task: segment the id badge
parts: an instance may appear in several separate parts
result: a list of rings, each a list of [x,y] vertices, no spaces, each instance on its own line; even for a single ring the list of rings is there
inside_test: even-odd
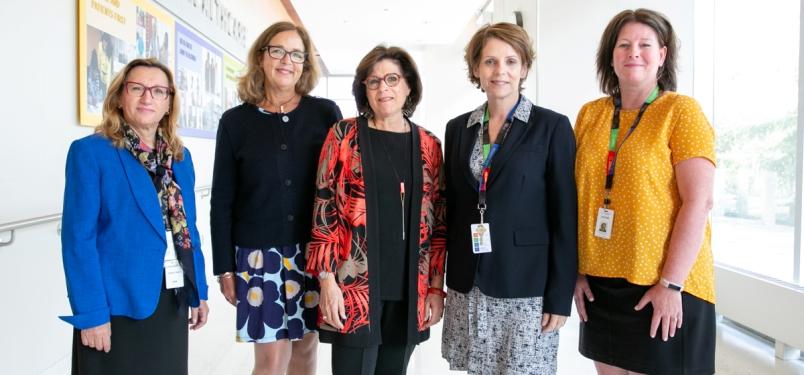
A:
[[[610,239],[613,228],[613,223],[614,211],[609,209],[603,208],[599,208],[597,218],[595,225],[595,236],[604,239]]]
[[[486,223],[481,223],[479,224],[471,224],[472,250],[474,254],[491,253],[492,251],[490,233],[490,224]]]
[[[179,288],[184,286],[184,278],[183,271],[177,257],[173,241],[173,237],[171,231],[166,231],[167,246],[164,261],[165,283],[167,289]]]

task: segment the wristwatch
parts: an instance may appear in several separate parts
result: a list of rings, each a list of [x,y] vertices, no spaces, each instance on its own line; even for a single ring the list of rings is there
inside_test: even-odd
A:
[[[665,287],[676,291],[681,292],[683,291],[683,285],[676,284],[672,282],[671,282],[663,277],[661,277],[660,280],[660,284]]]

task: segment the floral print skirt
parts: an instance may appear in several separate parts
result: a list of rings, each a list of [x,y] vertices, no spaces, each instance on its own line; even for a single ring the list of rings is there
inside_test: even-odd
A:
[[[556,373],[559,337],[558,330],[545,334],[541,334],[542,297],[514,298],[497,298],[484,295],[476,285],[469,293],[465,294],[450,290],[446,299],[443,331],[442,336],[442,356],[448,361],[451,370],[466,371],[470,374],[495,375],[551,375]]]
[[[269,343],[284,339],[299,340],[308,332],[315,331],[319,297],[317,281],[304,272],[305,267],[304,244],[270,247],[261,249],[236,247],[236,273],[237,317],[236,325],[237,331],[237,341],[242,342]]]

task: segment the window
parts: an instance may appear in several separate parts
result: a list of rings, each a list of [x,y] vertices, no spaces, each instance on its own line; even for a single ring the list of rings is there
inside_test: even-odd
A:
[[[714,196],[713,220],[713,247],[716,261],[784,281],[794,282],[795,258],[794,233],[796,193],[796,164],[798,96],[799,38],[799,1],[775,1],[761,4],[747,1],[714,0],[711,20],[698,22],[695,27],[712,34],[712,122],[716,130],[718,165]]]

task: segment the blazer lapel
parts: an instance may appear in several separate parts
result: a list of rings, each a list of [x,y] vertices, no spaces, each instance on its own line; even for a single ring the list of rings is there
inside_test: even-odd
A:
[[[145,169],[131,154],[126,148],[117,148],[118,154],[133,195],[140,209],[160,238],[165,238],[165,229],[155,187],[151,181],[150,177]]]
[[[518,123],[520,120],[515,119],[511,126],[510,132],[494,158],[491,162],[491,173],[489,177],[489,184],[500,174],[506,163],[521,144],[524,139],[526,134],[529,130],[529,122],[525,123]]]
[[[478,182],[475,178],[469,165],[470,158],[473,151],[474,145],[478,136],[478,125],[467,127],[463,124],[459,124],[461,125],[460,131],[458,163],[461,163],[458,167],[463,173],[467,182],[473,189],[478,190]]]

